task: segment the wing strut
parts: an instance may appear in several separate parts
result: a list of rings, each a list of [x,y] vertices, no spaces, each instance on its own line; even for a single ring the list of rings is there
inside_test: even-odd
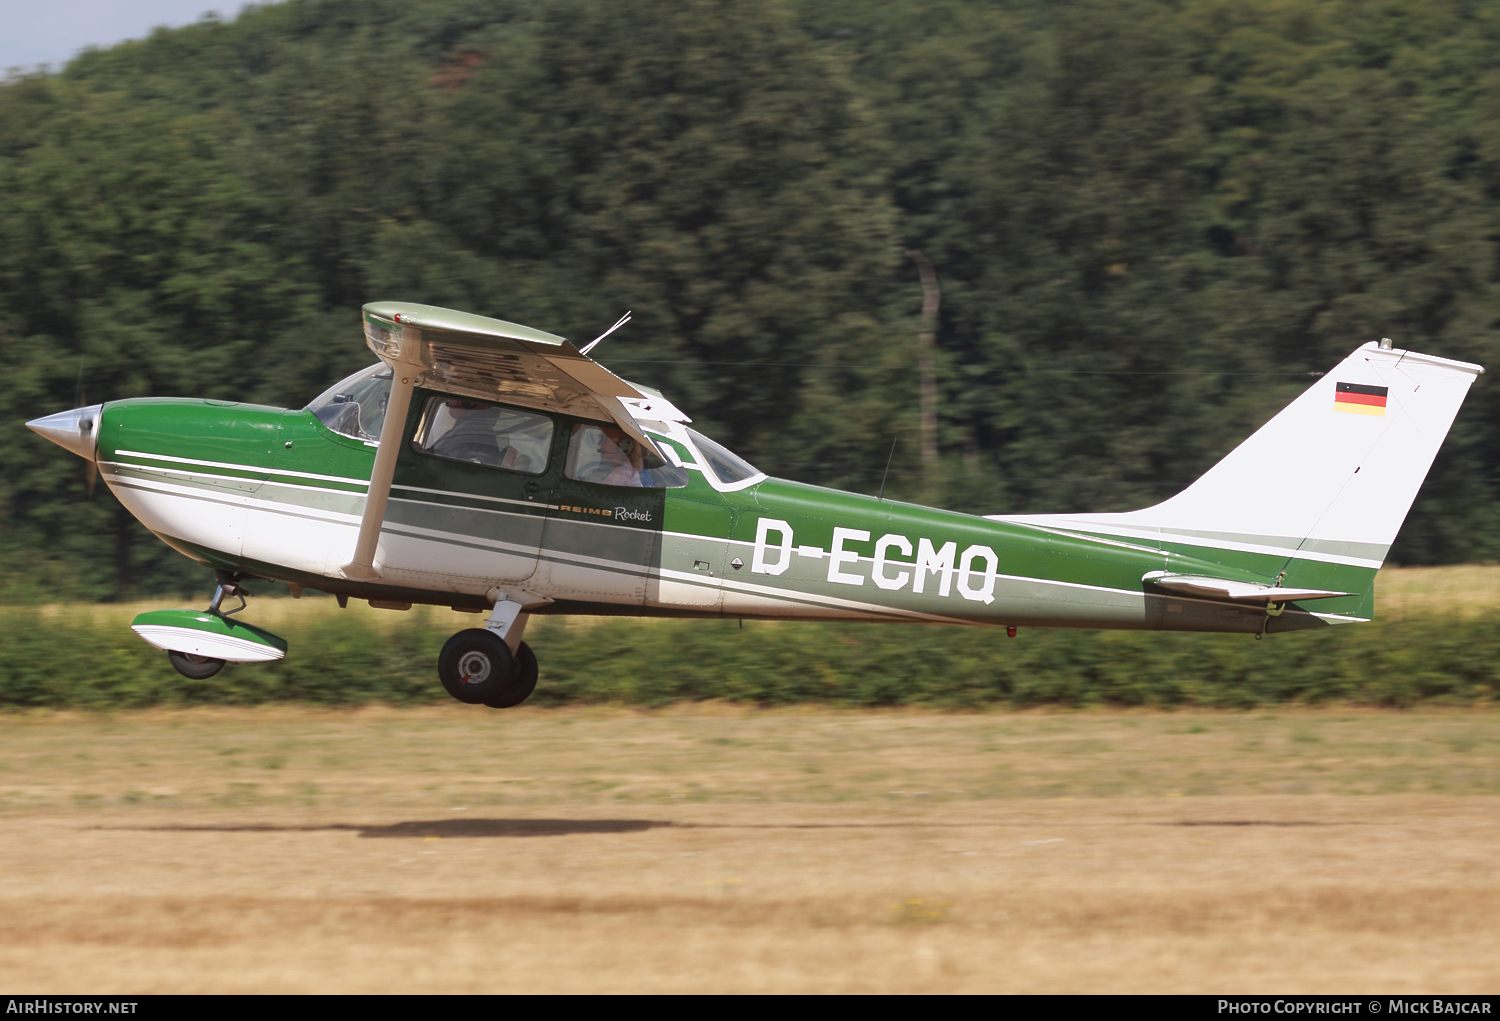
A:
[[[380,573],[374,566],[374,558],[384,518],[405,425],[415,384],[416,374],[410,367],[399,363],[393,366],[392,384],[352,561],[341,569],[344,576],[353,580],[370,581],[380,577]]]

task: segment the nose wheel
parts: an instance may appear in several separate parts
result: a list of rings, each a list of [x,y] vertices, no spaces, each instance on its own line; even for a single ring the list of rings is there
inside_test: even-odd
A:
[[[217,674],[225,665],[226,660],[174,651],[168,651],[169,662],[178,673],[187,678],[197,680],[207,679]]]
[[[504,640],[487,629],[468,629],[451,636],[439,656],[439,677],[446,691],[456,699],[467,704],[481,704],[496,708],[510,708],[520,704],[534,692],[538,674],[536,656],[524,642],[519,645],[518,654],[513,655]]]

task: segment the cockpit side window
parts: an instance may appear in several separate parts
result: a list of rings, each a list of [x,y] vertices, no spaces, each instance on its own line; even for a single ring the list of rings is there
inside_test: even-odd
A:
[[[731,485],[754,477],[762,473],[746,461],[723,446],[692,429],[687,429],[688,433],[708,467],[723,485]]]
[[[589,424],[576,424],[572,429],[564,475],[571,479],[605,485],[652,488],[680,488],[688,484],[688,469],[670,462],[678,460],[674,455],[669,462],[658,449],[644,449],[620,428]]]
[[[378,441],[390,393],[392,374],[391,369],[383,364],[377,364],[347,377],[312,401],[307,407],[321,422],[334,432],[356,439],[373,443]]]
[[[540,474],[547,469],[554,430],[553,419],[542,414],[449,396],[429,397],[413,441],[413,447],[421,453],[529,474]]]

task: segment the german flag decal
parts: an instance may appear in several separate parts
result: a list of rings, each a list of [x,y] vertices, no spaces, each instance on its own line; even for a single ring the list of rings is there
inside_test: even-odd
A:
[[[1388,388],[1342,382],[1337,382],[1334,405],[1336,411],[1348,413],[1384,417],[1387,401]]]

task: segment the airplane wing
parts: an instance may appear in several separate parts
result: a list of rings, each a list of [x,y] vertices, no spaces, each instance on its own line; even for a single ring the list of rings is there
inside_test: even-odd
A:
[[[1223,580],[1206,577],[1171,574],[1166,572],[1152,571],[1143,576],[1143,581],[1167,590],[1195,596],[1240,602],[1261,603],[1275,603],[1347,596],[1352,593],[1327,590],[1281,587],[1255,583]]]
[[[613,422],[638,442],[650,447],[636,419],[656,420],[654,403],[671,406],[658,395],[634,386],[582,354],[566,339],[521,325],[433,306],[399,302],[374,302],[363,306],[364,330],[369,348],[389,365],[402,364],[418,371],[417,385],[482,400],[503,402]]]
[[[393,370],[392,386],[353,555],[342,569],[346,577],[367,581],[381,576],[375,558],[396,463],[397,452],[414,388],[420,386],[481,400],[503,402],[613,422],[646,450],[653,446],[638,422],[686,420],[662,395],[626,382],[588,358],[563,338],[517,324],[434,306],[400,302],[373,302],[363,306],[364,331],[369,348]]]

